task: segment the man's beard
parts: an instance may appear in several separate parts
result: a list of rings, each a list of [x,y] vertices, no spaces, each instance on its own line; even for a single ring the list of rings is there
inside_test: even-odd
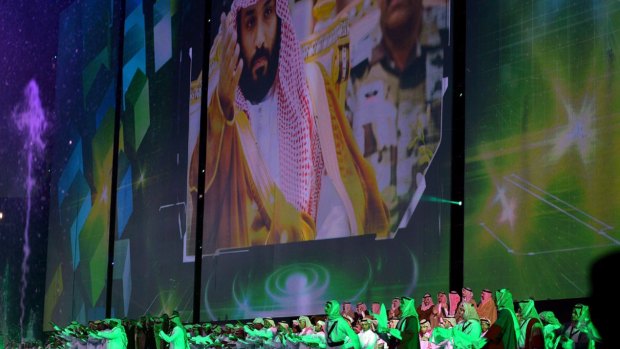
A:
[[[274,49],[270,52],[264,47],[259,48],[249,62],[244,62],[244,64],[239,83],[239,86],[245,98],[253,104],[257,104],[263,100],[273,85],[277,74],[279,59],[279,40],[277,40]],[[267,68],[260,68],[257,72],[257,80],[253,80],[252,73],[252,68],[257,60],[261,58],[264,58],[268,60]],[[265,73],[264,69],[268,69]]]

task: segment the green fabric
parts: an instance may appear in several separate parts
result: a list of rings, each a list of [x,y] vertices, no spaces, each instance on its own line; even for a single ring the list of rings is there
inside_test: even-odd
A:
[[[521,333],[519,329],[519,325],[518,320],[515,313],[513,297],[510,291],[506,289],[501,289],[496,292],[496,302],[498,310],[498,317],[500,309],[506,309],[511,318],[513,322],[512,326],[509,326],[514,330],[517,343],[520,337],[521,337]]]
[[[415,303],[414,299],[410,298],[403,297],[401,300],[401,305],[400,307],[402,312],[401,315],[401,319],[411,318],[415,318],[416,326],[416,330],[418,333],[420,328],[419,323],[419,318],[418,314],[416,310]]]
[[[400,320],[397,324],[395,329],[390,329],[389,332],[392,336],[398,339],[398,343],[396,347],[400,349],[420,349],[419,332],[420,327],[418,314],[415,307],[415,303],[414,299],[407,297],[403,297],[400,304],[401,314]]]
[[[414,299],[404,297],[404,298],[401,299],[401,307],[400,307],[402,312],[401,317],[403,318],[413,316],[418,317],[418,315],[415,307],[415,303]]]
[[[521,315],[524,320],[527,319],[533,318],[541,320],[540,319],[540,318],[535,306],[534,300],[530,299],[528,299],[528,300],[520,302],[519,301],[519,306]]]
[[[189,345],[186,333],[182,326],[176,325],[173,330],[170,336],[167,335],[162,331],[159,332],[159,336],[165,341],[171,344],[169,349],[189,349]]]
[[[409,312],[410,316],[404,316],[404,310],[403,312],[403,316],[399,322],[398,327],[400,330],[400,334],[401,338],[396,347],[396,348],[401,349],[420,349],[419,330],[419,322],[417,314],[414,306],[413,309],[413,313]],[[411,305],[413,306],[413,299]],[[402,308],[402,302],[401,305]]]
[[[384,304],[382,303],[380,307],[379,314],[373,314],[373,316],[375,316],[377,320],[377,332],[380,333],[384,333],[387,331],[388,327],[388,321],[386,308]]]
[[[516,335],[519,327],[515,328],[515,322],[513,319],[515,313],[511,313],[509,309],[504,307],[505,308],[498,309],[498,317],[495,323],[490,327],[485,336],[488,341],[485,347],[491,349],[491,348],[514,349],[518,349],[518,343]]]

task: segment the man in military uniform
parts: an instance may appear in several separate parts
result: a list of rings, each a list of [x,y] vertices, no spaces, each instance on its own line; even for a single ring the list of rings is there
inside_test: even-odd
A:
[[[392,229],[402,217],[398,214],[408,207],[417,188],[416,175],[424,175],[439,145],[441,126],[441,108],[443,64],[442,37],[437,24],[443,20],[432,20],[432,8],[424,9],[421,0],[390,1],[379,0],[381,40],[372,50],[367,58],[354,66],[351,72],[351,84],[347,104],[355,138],[365,157],[375,168],[379,190],[390,209]]]

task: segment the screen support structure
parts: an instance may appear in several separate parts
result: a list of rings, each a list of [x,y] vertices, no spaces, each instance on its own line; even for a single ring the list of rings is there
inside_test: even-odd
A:
[[[451,200],[461,202],[463,205],[451,205],[450,212],[451,220],[450,251],[449,284],[450,290],[462,290],[464,278],[463,274],[464,262],[464,198],[465,142],[464,136],[465,124],[465,78],[466,64],[465,45],[466,7],[464,1],[451,1],[451,7],[450,11],[452,24],[451,36],[452,54],[452,75],[453,79],[452,108],[452,171]]]
[[[201,286],[202,264],[202,255],[204,216],[204,202],[206,163],[206,134],[207,112],[208,98],[208,74],[202,74],[201,101],[200,128],[198,139],[199,145],[198,179],[197,192],[196,219],[195,225],[196,229],[196,234],[194,270],[193,322],[200,323],[200,298]],[[210,24],[208,20],[211,14],[210,6],[204,6],[205,17],[203,32],[203,46],[205,49],[209,47],[209,38]],[[209,66],[208,59],[204,59],[202,67],[203,72],[208,72]]]
[[[114,259],[114,248],[116,229],[117,198],[118,174],[118,159],[121,115],[122,113],[123,87],[123,69],[124,39],[124,31],[126,4],[126,0],[114,0],[114,13],[119,13],[116,18],[114,27],[118,28],[117,63],[116,79],[114,129],[112,159],[112,172],[110,198],[110,213],[108,259],[107,271],[105,313],[106,318],[111,318],[112,290]]]

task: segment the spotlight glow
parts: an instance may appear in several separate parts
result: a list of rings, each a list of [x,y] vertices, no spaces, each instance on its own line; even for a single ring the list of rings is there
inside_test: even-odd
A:
[[[442,198],[431,196],[422,196],[421,201],[433,202],[442,203],[454,204],[455,205],[462,206],[462,201],[456,201]]]

